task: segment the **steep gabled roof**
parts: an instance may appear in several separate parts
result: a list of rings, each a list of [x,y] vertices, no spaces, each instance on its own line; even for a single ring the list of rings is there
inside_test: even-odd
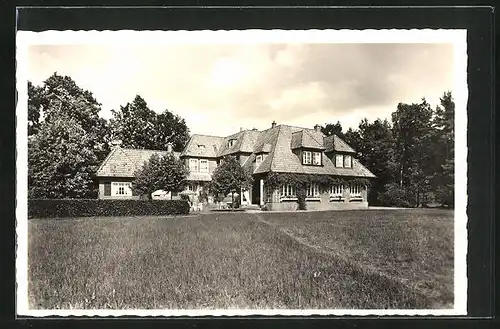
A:
[[[218,156],[223,156],[227,155],[241,152],[248,153],[252,153],[255,144],[260,134],[260,131],[248,130],[244,130],[237,133],[231,135],[225,138],[221,144],[221,148],[218,153]],[[235,140],[231,147],[228,142],[231,140]]]
[[[323,136],[313,136],[313,133],[306,129],[302,129],[292,133],[291,146],[292,149],[303,148],[315,149],[320,150],[324,150],[325,148],[323,144]]]
[[[153,154],[166,155],[167,151],[122,148],[120,147],[115,147],[108,155],[99,168],[96,175],[98,177],[114,177],[133,178],[137,170],[141,168],[146,161],[148,161]],[[178,157],[181,155],[177,152],[173,152],[174,156]]]
[[[323,141],[324,139],[325,152],[334,152],[334,151],[350,153],[355,153],[357,152],[344,141],[339,137],[336,135],[332,135],[330,136],[324,137]]]
[[[331,159],[322,153],[322,160],[323,166],[307,166],[303,165],[300,158],[291,151],[292,140],[296,134],[301,128],[283,125],[280,125],[267,131],[267,136],[271,141],[271,151],[267,157],[254,172],[255,174],[273,171],[274,172],[314,174],[321,174],[345,176],[364,177],[376,177],[370,171],[355,159],[352,162],[353,168],[339,168],[335,167]],[[309,130],[306,132],[316,139],[320,136],[323,138],[322,134],[317,132],[312,132]]]
[[[177,157],[187,156],[213,158],[240,152],[252,153],[242,166],[253,168],[255,174],[271,172],[283,172],[313,174],[322,174],[361,177],[376,177],[354,157],[352,161],[353,168],[337,168],[332,161],[326,154],[322,154],[322,166],[311,166],[303,165],[301,160],[292,150],[297,147],[324,149],[326,153],[334,151],[352,153],[356,153],[352,148],[336,135],[326,137],[319,131],[312,129],[283,125],[279,125],[263,131],[245,130],[224,138],[224,137],[204,135],[193,135],[181,154],[174,152]],[[98,170],[97,177],[134,177],[134,173],[155,153],[162,154],[168,153],[164,151],[125,149],[118,147],[113,149]],[[209,173],[191,173],[188,179],[193,180],[207,181],[212,180]],[[256,154],[264,152],[268,154],[259,166],[254,168]],[[234,144],[230,147],[226,144],[229,139],[235,139]]]
[[[270,150],[268,155],[265,159],[259,166],[259,167],[255,169],[254,173],[262,173],[269,172],[271,169],[273,160],[275,156],[276,148],[276,144],[278,139],[280,128],[282,126],[277,126],[263,131],[258,141],[257,141],[255,149],[263,149],[265,144],[270,145]]]
[[[196,135],[192,135],[182,153],[181,152],[181,157],[187,156],[202,157],[213,158],[217,157],[223,143],[224,137],[205,135],[194,134]],[[204,147],[200,147],[201,144]]]

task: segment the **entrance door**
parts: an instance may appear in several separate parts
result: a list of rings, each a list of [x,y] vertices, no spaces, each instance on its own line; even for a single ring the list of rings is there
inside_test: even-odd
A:
[[[252,186],[252,201],[251,199],[252,204],[260,205],[260,180],[255,179]]]

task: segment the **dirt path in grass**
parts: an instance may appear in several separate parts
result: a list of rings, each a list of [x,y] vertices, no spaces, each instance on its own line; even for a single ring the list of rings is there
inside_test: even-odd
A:
[[[349,263],[360,269],[366,273],[376,275],[401,284],[408,287],[418,293],[424,296],[428,296],[433,292],[413,285],[409,279],[393,276],[376,268],[365,264],[361,264],[352,259],[348,259],[340,254],[313,243],[310,239],[299,237],[278,225],[266,220],[258,213],[253,213],[255,220],[271,227],[302,245],[319,253],[334,257],[344,262]],[[454,307],[452,305],[445,305],[444,307]],[[442,305],[436,305],[433,307],[443,307]]]

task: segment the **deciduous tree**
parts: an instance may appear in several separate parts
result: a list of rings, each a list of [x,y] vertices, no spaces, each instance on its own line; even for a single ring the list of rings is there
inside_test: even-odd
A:
[[[35,86],[28,81],[28,131],[30,136],[28,145],[30,197],[41,198],[72,198],[95,197],[97,193],[97,186],[94,180],[96,170],[101,162],[109,152],[109,133],[106,120],[99,117],[100,105],[90,92],[82,89],[69,76],[62,76],[55,73],[40,86]]]
[[[336,135],[341,138],[345,135],[343,134],[342,130],[342,126],[340,122],[338,120],[337,123],[333,124],[328,123],[323,127],[321,127],[321,132],[327,136]]]
[[[41,105],[42,91],[40,87],[34,85],[28,80],[28,136],[35,134],[38,130],[40,124],[41,118]]]
[[[358,130],[346,133],[346,141],[349,141],[354,148],[358,151],[360,162],[368,168],[373,173],[377,176],[369,191],[368,199],[370,203],[375,204],[381,203],[378,197],[380,193],[384,191],[384,185],[392,181],[394,177],[394,171],[396,166],[394,160],[394,140],[390,123],[386,120],[382,120],[378,119],[371,123],[365,119],[360,122]]]
[[[91,149],[84,146],[90,143],[90,137],[75,118],[64,115],[48,121],[42,122],[37,133],[28,137],[28,198],[47,198],[51,199],[70,198],[95,198],[97,193],[93,179],[96,168],[97,160],[96,156]]]
[[[165,155],[153,154],[149,160],[135,173],[135,179],[133,183],[133,188],[137,195],[146,195],[151,199],[151,193],[158,190],[171,191],[178,191],[184,183],[189,171],[182,160],[178,159],[171,153]]]
[[[251,187],[252,183],[252,177],[249,171],[244,170],[237,159],[233,156],[227,156],[222,159],[221,163],[214,171],[212,175],[212,179],[210,188],[216,197],[223,197],[231,193],[233,202],[234,201],[234,192],[241,193],[241,189],[247,189]]]
[[[100,117],[101,105],[94,97],[92,93],[79,87],[71,77],[59,75],[55,73],[40,86],[36,88],[28,81],[28,104],[29,114],[32,118],[28,124],[34,127],[41,121],[51,122],[62,116],[74,119],[84,130],[88,136],[85,147],[92,149],[96,156],[98,161],[102,161],[109,152],[109,129],[106,120]],[[32,133],[36,133],[36,129],[31,129]]]
[[[162,150],[166,150],[168,142],[172,143],[174,151],[181,151],[189,138],[189,131],[184,119],[179,116],[174,114],[167,110],[159,114],[149,108],[146,102],[141,96],[137,95],[132,102],[120,107],[119,111],[113,110],[113,117],[111,123],[113,138],[122,140],[122,145],[126,147],[143,149]]]

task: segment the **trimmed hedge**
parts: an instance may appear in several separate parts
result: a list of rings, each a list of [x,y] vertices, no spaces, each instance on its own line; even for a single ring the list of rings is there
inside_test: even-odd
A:
[[[137,216],[160,215],[180,215],[189,213],[190,207],[187,201],[183,200],[124,200],[102,199],[30,199],[28,202],[28,218],[53,218],[76,217],[111,216]]]

